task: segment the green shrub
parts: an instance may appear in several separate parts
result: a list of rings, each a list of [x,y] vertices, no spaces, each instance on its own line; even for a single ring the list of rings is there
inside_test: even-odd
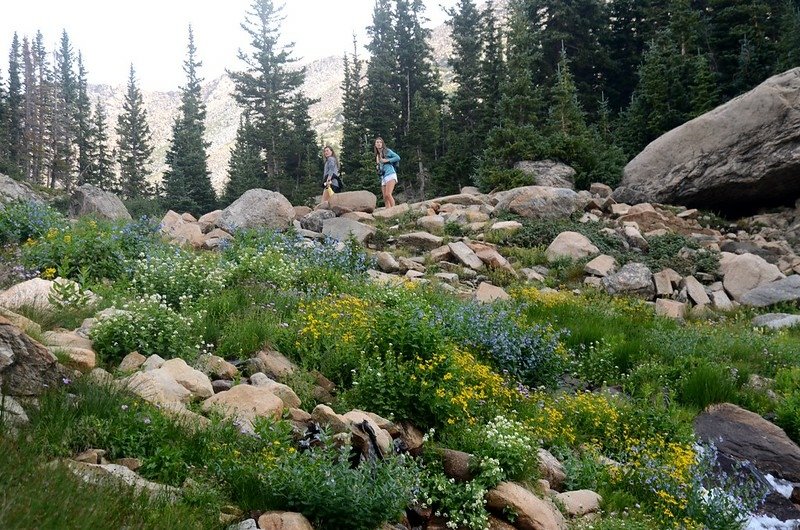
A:
[[[800,442],[800,392],[796,391],[789,394],[779,402],[776,411],[776,424],[782,428],[790,438],[796,442]]]
[[[25,202],[19,201],[4,205],[0,212],[0,245],[11,243],[21,244],[30,239],[34,240],[44,237],[52,230],[61,230],[67,226],[67,221],[61,214],[45,205],[33,201]]]
[[[177,309],[194,303],[223,289],[228,282],[231,275],[231,269],[216,256],[209,254],[196,254],[176,248],[168,248],[163,252],[142,255],[132,263],[132,271],[131,286],[138,294],[147,296],[157,294],[172,308]]]
[[[397,457],[390,455],[383,461],[365,461],[353,470],[348,457],[350,447],[338,448],[326,445],[307,452],[286,451],[276,454],[270,452],[267,457],[246,461],[247,467],[236,465],[226,473],[234,496],[245,510],[284,510],[300,512],[308,518],[316,528],[333,530],[338,529],[371,530],[382,522],[398,520],[413,497],[418,478],[418,471],[414,463],[401,456]]]
[[[124,305],[121,310],[109,317],[99,320],[91,330],[90,335],[96,352],[107,362],[115,363],[134,350],[145,356],[157,354],[166,359],[177,357],[189,360],[197,356],[200,337],[195,327],[195,318],[180,314],[169,307],[161,295],[151,295]]]
[[[75,224],[62,228],[52,228],[42,237],[26,242],[22,248],[23,264],[43,270],[51,268],[68,277],[76,277],[82,270],[86,280],[117,279],[127,276],[129,261],[148,251],[153,247],[163,244],[155,235],[155,227],[145,220],[126,224],[114,222],[96,220],[91,217],[81,217]]]
[[[532,482],[538,475],[538,456],[534,438],[528,428],[521,422],[499,415],[483,425],[464,428],[455,438],[453,442],[457,443],[460,449],[475,456],[486,459],[494,459],[502,470],[504,480],[511,480]]]

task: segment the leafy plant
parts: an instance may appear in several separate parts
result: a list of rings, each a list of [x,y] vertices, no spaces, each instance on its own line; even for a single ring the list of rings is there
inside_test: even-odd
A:
[[[200,338],[194,324],[195,319],[191,316],[181,315],[169,307],[162,296],[155,294],[127,303],[112,315],[97,322],[90,333],[95,350],[108,362],[117,362],[130,352],[136,351],[146,356],[157,354],[166,359],[180,357],[189,360],[197,355]]]

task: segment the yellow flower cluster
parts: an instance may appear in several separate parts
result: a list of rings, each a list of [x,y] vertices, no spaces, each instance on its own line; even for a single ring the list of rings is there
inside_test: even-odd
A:
[[[54,278],[56,274],[56,269],[51,267],[45,269],[41,275],[41,279],[49,280]]]
[[[335,295],[331,294],[321,300],[307,303],[301,303],[299,308],[300,328],[298,347],[304,339],[316,342],[322,340],[333,340],[348,344],[353,343],[358,336],[368,335],[373,326],[374,319],[370,313],[370,303],[366,300],[350,295]]]
[[[511,294],[516,299],[534,304],[546,308],[551,308],[559,306],[568,305],[576,303],[577,299],[574,294],[568,291],[542,291],[533,287],[527,287],[515,290]]]
[[[459,421],[464,421],[469,424],[475,424],[478,418],[486,419],[489,404],[493,407],[510,408],[517,397],[516,392],[510,388],[502,376],[492,371],[491,367],[478,361],[470,352],[454,346],[446,353],[435,354],[428,360],[416,358],[415,373],[411,377],[412,381],[418,381],[423,391],[431,391],[449,413],[446,422],[452,425]]]

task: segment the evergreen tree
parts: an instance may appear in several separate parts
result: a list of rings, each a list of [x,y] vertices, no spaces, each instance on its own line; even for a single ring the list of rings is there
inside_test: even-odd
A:
[[[316,141],[316,135],[312,128],[309,113],[310,105],[317,102],[306,97],[301,93],[296,93],[292,99],[291,107],[288,151],[290,155],[287,160],[286,174],[290,177],[281,190],[292,203],[300,203],[306,198],[311,197],[320,192],[319,185],[321,181],[321,148]]]
[[[480,72],[479,82],[482,101],[482,123],[479,129],[481,135],[485,138],[485,134],[494,127],[500,124],[500,105],[502,97],[502,89],[505,76],[505,64],[503,54],[503,38],[494,9],[494,4],[490,0],[482,14],[482,56],[480,62]]]
[[[12,166],[9,147],[9,135],[8,131],[9,119],[9,110],[8,97],[4,87],[4,83],[1,69],[0,72],[0,173],[9,173]]]
[[[75,140],[77,148],[77,172],[78,176],[77,181],[78,185],[83,184],[92,166],[91,153],[94,140],[93,135],[93,127],[91,111],[91,102],[88,95],[87,74],[83,62],[81,53],[79,51],[77,59],[78,72],[77,79],[77,96],[75,112]]]
[[[83,178],[83,182],[100,188],[107,191],[120,192],[114,169],[114,154],[110,148],[107,121],[107,115],[102,102],[97,102],[94,113],[90,137],[91,141],[88,144],[87,157],[89,164]]]
[[[597,94],[602,89],[603,79],[602,72],[608,62],[604,48],[600,43],[600,38],[607,26],[604,0],[527,0],[524,4],[528,27],[536,47],[540,52],[534,74],[534,82],[538,85],[547,86],[557,79],[557,70],[562,48],[566,50],[571,60],[571,70],[581,103],[592,116],[596,110]]]
[[[359,58],[356,40],[354,36],[352,59],[346,53],[343,60],[344,72],[344,79],[341,87],[343,92],[342,109],[342,144],[340,152],[340,162],[344,172],[348,174],[348,185],[358,189],[368,189],[374,185],[375,178],[373,157],[369,154],[372,146],[366,136],[365,110],[364,61]]]
[[[201,215],[213,210],[216,205],[216,197],[210,181],[210,173],[207,166],[207,155],[206,150],[208,143],[204,141],[206,112],[201,92],[201,82],[197,70],[202,64],[196,57],[196,48],[192,29],[189,25],[187,58],[183,65],[187,78],[186,86],[182,88],[181,105],[172,129],[172,137],[169,149],[166,155],[166,163],[169,167],[164,174],[163,182],[166,206],[171,209]]]
[[[402,183],[406,195],[423,198],[431,173],[430,169],[441,155],[439,111],[444,99],[437,72],[433,63],[433,53],[428,40],[430,31],[422,26],[426,20],[423,15],[424,6],[421,0],[396,0],[395,32],[396,36],[398,65],[401,129],[394,148],[404,156],[404,168],[413,168],[415,172],[406,172]]]
[[[53,104],[51,117],[52,121],[52,133],[51,137],[52,163],[50,169],[50,186],[54,187],[58,183],[64,186],[67,192],[71,191],[74,175],[76,158],[75,154],[77,99],[78,101],[78,83],[74,71],[74,63],[75,59],[70,41],[66,31],[62,31],[60,47],[56,55],[56,64],[54,79],[52,88]]]
[[[446,152],[439,169],[438,190],[442,193],[456,192],[459,185],[473,173],[481,149],[485,110],[483,106],[485,102],[482,92],[482,73],[483,35],[481,18],[473,0],[460,0],[455,7],[447,12],[450,18],[447,22],[453,39],[453,51],[447,62],[451,67],[456,88],[449,99],[449,113],[445,120],[445,127],[447,131]],[[462,179],[460,183],[455,180]]]
[[[23,127],[24,109],[24,103],[21,78],[21,53],[20,44],[16,31],[13,36],[9,56],[8,83],[8,120],[7,130],[9,146],[9,159],[11,166],[8,171],[16,175],[21,175],[24,161]]]
[[[552,103],[550,108],[548,126],[551,132],[565,136],[585,134],[587,128],[583,111],[579,102],[577,88],[570,70],[570,63],[567,57],[566,50],[562,48],[556,74],[556,81],[552,91]]]
[[[608,106],[614,113],[624,109],[629,103],[635,84],[636,73],[648,42],[654,37],[657,24],[667,22],[653,19],[654,14],[653,0],[612,0],[607,5],[608,31],[601,32],[601,43],[609,59],[608,66],[604,72],[604,91],[608,97]]]
[[[622,123],[619,129],[618,140],[628,156],[634,156],[649,143],[665,132],[683,123],[692,116],[690,97],[686,89],[686,80],[693,78],[693,62],[690,57],[683,57],[670,30],[665,30],[653,41],[645,54],[643,62],[639,70],[639,81],[633,94],[631,103],[622,116]]]
[[[751,88],[776,72],[775,66],[779,58],[778,48],[781,35],[780,15],[782,0],[753,0],[746,2],[731,0],[707,0],[707,6],[703,13],[708,21],[708,30],[707,43],[713,58],[714,70],[718,73],[721,96],[726,100]]]
[[[264,188],[265,178],[263,160],[258,142],[256,129],[251,123],[249,115],[245,112],[240,121],[234,146],[231,152],[228,169],[228,179],[222,199],[222,204],[226,206],[233,202],[249,189]]]
[[[780,9],[780,38],[777,49],[778,53],[778,61],[776,67],[776,71],[781,72],[796,67],[800,66],[800,8],[795,0],[784,0]]]
[[[54,187],[52,167],[52,145],[53,80],[50,65],[47,60],[47,54],[44,44],[44,36],[39,30],[31,44],[26,46],[27,42],[23,41],[23,53],[27,50],[27,57],[25,57],[25,78],[26,122],[25,140],[27,147],[26,176],[31,182],[48,185]]]
[[[370,56],[366,72],[366,83],[364,109],[364,123],[371,138],[369,148],[373,148],[371,139],[378,136],[382,137],[388,146],[396,146],[401,130],[402,108],[401,110],[399,68],[397,56],[397,36],[393,22],[394,16],[391,3],[376,2],[373,13],[372,25],[368,29],[369,42],[367,46]]]
[[[291,105],[291,97],[302,84],[305,74],[305,68],[295,69],[289,68],[296,60],[291,56],[293,45],[279,46],[280,9],[270,0],[254,0],[242,26],[250,37],[252,49],[250,53],[239,50],[239,58],[247,64],[247,70],[240,72],[229,72],[235,86],[234,99],[249,114],[257,134],[257,140],[263,156],[267,178],[266,187],[277,186],[282,178],[287,160],[296,154],[288,153]]]
[[[123,112],[118,116],[116,132],[118,136],[117,157],[120,168],[120,191],[123,197],[127,199],[146,197],[152,193],[146,179],[153,149],[151,142],[151,134],[147,119],[147,113],[143,103],[142,95],[136,83],[135,70],[131,64],[126,95],[123,104]]]
[[[529,28],[528,4],[526,0],[510,0],[508,5],[509,13],[507,43],[506,79],[502,87],[502,95],[500,103],[500,111],[501,121],[504,127],[521,126],[534,126],[538,123],[544,105],[541,87],[535,80],[539,77],[536,73],[540,62],[541,51],[534,39],[535,35]]]
[[[698,116],[716,107],[719,103],[719,97],[715,74],[711,69],[710,62],[705,54],[701,54],[694,57],[693,68],[693,75],[690,90],[690,107],[692,116]]]

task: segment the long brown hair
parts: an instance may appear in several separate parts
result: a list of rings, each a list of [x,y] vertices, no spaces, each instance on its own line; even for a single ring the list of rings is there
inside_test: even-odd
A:
[[[376,137],[374,142],[373,145],[373,150],[376,155],[380,155],[381,158],[386,158],[386,151],[387,147],[385,142],[382,137]],[[379,151],[377,147],[375,147],[374,143],[380,140],[382,145],[382,146],[380,150]]]
[[[323,148],[323,157],[325,149],[329,149],[330,150],[332,154],[331,155],[334,159],[336,164],[336,168],[338,172],[340,169],[340,165],[337,155],[336,157],[335,150],[329,145],[325,145]]]

